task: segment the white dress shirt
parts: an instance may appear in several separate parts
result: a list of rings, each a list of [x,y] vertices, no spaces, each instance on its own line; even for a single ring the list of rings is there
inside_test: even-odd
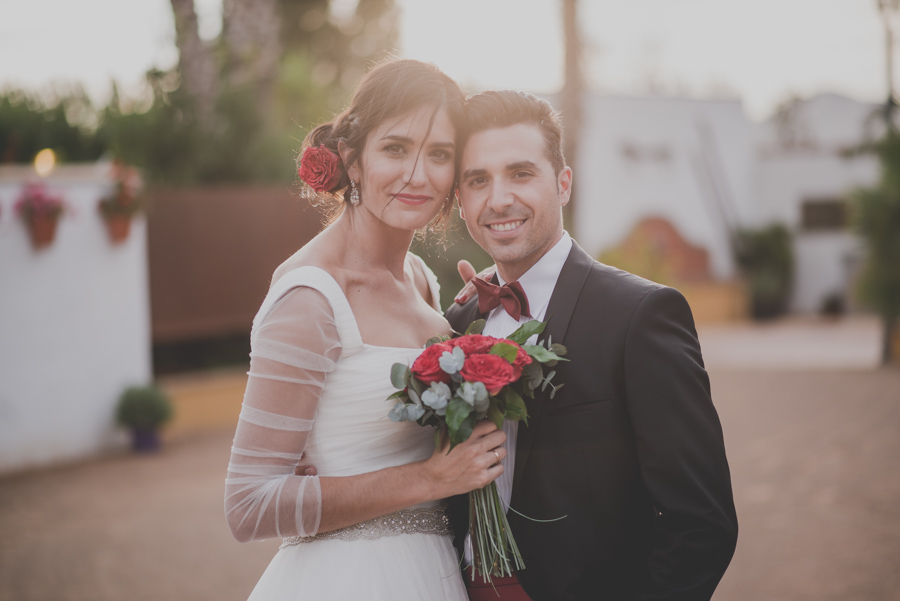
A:
[[[487,315],[483,334],[491,337],[504,338],[510,335],[521,325],[533,319],[544,321],[548,305],[562,268],[569,255],[572,245],[572,240],[567,232],[563,231],[563,235],[557,243],[548,251],[525,273],[518,280],[523,289],[528,300],[531,317],[522,315],[518,321],[508,314],[502,305],[495,308]],[[499,494],[505,505],[509,507],[513,482],[518,425],[518,421],[505,421],[503,429],[508,438],[505,444],[507,455],[502,462],[505,471],[496,479]],[[465,548],[466,561],[470,564],[473,556],[470,538],[467,537]],[[526,342],[536,344],[538,335],[534,335]],[[508,283],[497,273],[500,286]]]

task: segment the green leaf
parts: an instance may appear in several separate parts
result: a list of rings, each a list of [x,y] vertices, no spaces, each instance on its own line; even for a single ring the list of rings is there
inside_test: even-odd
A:
[[[505,418],[503,412],[496,406],[498,405],[492,403],[488,409],[487,414],[487,418],[491,420],[497,427],[498,429],[502,429]]]
[[[505,419],[513,421],[525,420],[527,424],[527,409],[523,399],[513,388],[507,388],[505,395]]]
[[[481,334],[485,326],[486,321],[482,318],[471,323],[465,332],[465,335],[476,334]]]
[[[428,386],[427,386],[419,380],[413,376],[410,376],[408,380],[409,386],[409,390],[415,392],[419,398],[424,391],[428,389]]]
[[[450,435],[451,449],[458,444],[466,441],[470,436],[474,428],[475,420],[475,415],[469,415],[460,425],[458,429],[450,431]]]
[[[402,399],[403,397],[407,397],[407,391],[405,390],[399,390],[389,396],[386,400]]]
[[[564,357],[567,353],[567,348],[563,345],[559,343],[554,343],[550,345],[549,350],[554,353],[559,357]]]
[[[406,388],[408,380],[411,374],[409,367],[401,363],[394,363],[391,370],[391,382],[394,387],[400,389]]]
[[[541,363],[545,363],[549,361],[560,360],[564,360],[551,351],[539,345],[528,345],[526,344],[521,346],[533,359]]]
[[[500,356],[511,364],[515,361],[518,351],[518,349],[513,345],[501,342],[494,345],[490,348],[489,354]]]
[[[536,320],[531,320],[521,326],[511,335],[507,337],[507,338],[521,345],[525,343],[530,337],[536,334],[540,334],[544,329],[547,323]]]
[[[462,399],[455,397],[449,402],[446,413],[446,421],[451,434],[458,429],[464,421],[469,415],[473,408]]]
[[[523,379],[526,384],[526,388],[532,390],[539,386],[543,378],[543,370],[540,363],[536,361],[532,361],[532,362],[523,367]]]
[[[545,378],[543,384],[541,388],[542,391],[546,389],[547,385],[549,385],[552,379],[555,375],[557,371],[551,371]]]
[[[426,341],[425,346],[426,349],[434,344],[443,342],[448,338],[444,336],[435,336]]]

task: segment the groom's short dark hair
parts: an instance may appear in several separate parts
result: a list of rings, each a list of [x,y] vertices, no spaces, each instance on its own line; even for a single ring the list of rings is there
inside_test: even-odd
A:
[[[545,153],[557,175],[566,166],[562,146],[562,127],[560,114],[545,100],[525,92],[510,90],[496,90],[481,93],[470,97],[466,103],[466,123],[465,142],[473,134],[490,129],[507,127],[521,123],[536,125],[542,131],[545,141]]]

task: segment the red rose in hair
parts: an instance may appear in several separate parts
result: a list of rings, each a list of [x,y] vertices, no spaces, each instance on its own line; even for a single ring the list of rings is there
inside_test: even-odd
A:
[[[436,343],[425,349],[417,358],[414,362],[411,368],[412,374],[422,382],[429,385],[433,382],[437,381],[445,383],[450,383],[450,375],[442,370],[439,364],[439,359],[444,352],[452,352],[452,348],[449,344],[443,343]]]
[[[299,178],[317,192],[328,192],[339,182],[341,175],[341,160],[339,156],[321,144],[317,147],[307,147],[303,153],[298,171]]]
[[[513,367],[508,361],[497,355],[485,354],[476,354],[467,357],[460,373],[466,382],[482,382],[490,394],[496,394],[505,386],[516,380]]]
[[[488,336],[477,334],[471,334],[449,340],[448,344],[454,347],[460,347],[467,357],[474,354],[479,354],[488,353],[492,346],[502,340]]]

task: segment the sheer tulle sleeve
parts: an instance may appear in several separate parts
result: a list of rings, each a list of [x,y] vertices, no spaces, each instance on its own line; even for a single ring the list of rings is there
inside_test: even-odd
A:
[[[255,329],[251,342],[251,359],[248,383],[236,432],[226,480],[225,503],[226,519],[233,534],[240,542],[276,537],[311,536],[317,533],[321,517],[321,490],[317,476],[294,476],[294,468],[300,463],[324,384],[341,353],[341,344],[332,309],[324,295],[312,288],[298,287],[284,295]]]

